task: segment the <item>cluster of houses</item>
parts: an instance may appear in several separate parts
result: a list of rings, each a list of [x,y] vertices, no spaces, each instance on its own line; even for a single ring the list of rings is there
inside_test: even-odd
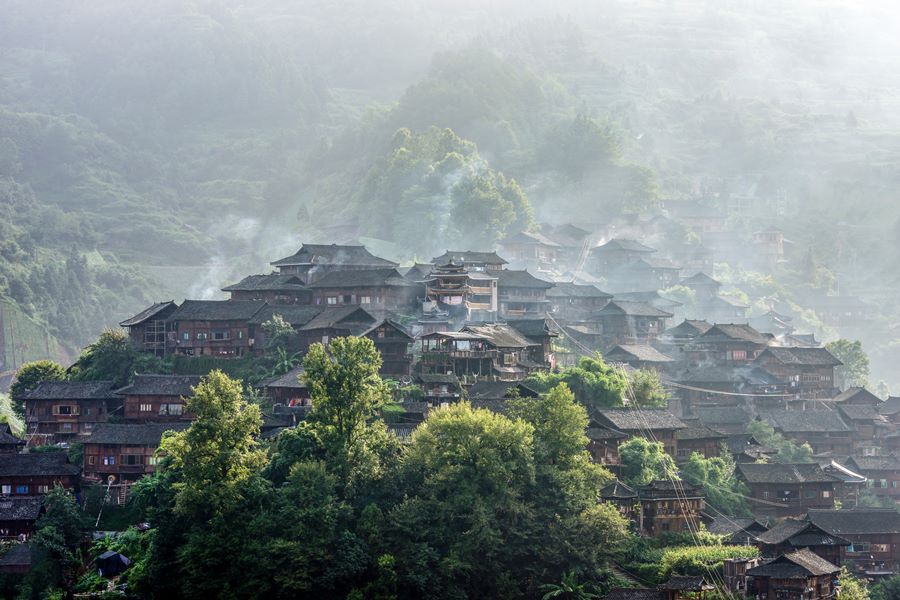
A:
[[[727,564],[730,587],[767,598],[831,598],[837,566],[848,559],[868,578],[900,573],[900,515],[894,510],[862,508],[860,498],[895,499],[900,493],[900,398],[880,399],[864,389],[839,390],[834,372],[842,364],[811,335],[794,331],[791,316],[775,309],[752,317],[748,304],[722,293],[722,285],[709,275],[711,261],[686,254],[661,259],[654,248],[624,236],[597,241],[589,231],[568,225],[509,236],[497,251],[452,251],[408,267],[373,255],[364,246],[304,244],[295,254],[273,262],[272,273],[251,275],[222,289],[228,299],[156,303],[122,323],[136,349],[159,356],[237,358],[265,354],[276,316],[292,327],[287,350],[303,354],[311,345],[343,336],[368,337],[382,354],[382,375],[419,386],[421,400],[404,402],[402,422],[391,425],[400,437],[407,436],[432,408],[467,397],[475,405],[502,411],[509,396],[537,396],[525,381],[530,374],[565,366],[597,351],[622,370],[656,370],[671,395],[667,409],[616,408],[595,411],[587,431],[591,458],[619,475],[619,445],[636,435],[658,441],[679,465],[696,452],[708,457],[729,453],[737,463],[736,476],[746,484],[753,519],[715,513],[699,490],[681,481],[657,481],[633,489],[617,479],[601,493],[633,521],[635,530],[646,537],[706,528],[739,544],[758,545],[764,558]],[[193,418],[184,407],[198,376],[135,374],[132,384],[118,389],[110,382],[42,382],[25,397],[27,446],[80,442],[83,446],[83,466],[70,465],[65,454],[23,452],[24,441],[0,431],[0,538],[29,536],[44,493],[57,483],[77,493],[86,482],[104,484],[124,503],[131,483],[155,469],[162,432],[187,427]],[[266,416],[262,436],[271,436],[303,419],[311,404],[299,368],[258,384],[276,407]],[[813,463],[787,464],[746,431],[752,420],[764,421],[785,438],[812,446]],[[753,234],[758,259],[770,266],[784,260],[785,240],[778,230]],[[699,597],[705,582],[673,581],[667,589],[647,590],[647,597]],[[710,215],[685,213],[708,239],[714,239],[719,222]],[[676,286],[691,291],[691,303],[678,302],[661,291]]]

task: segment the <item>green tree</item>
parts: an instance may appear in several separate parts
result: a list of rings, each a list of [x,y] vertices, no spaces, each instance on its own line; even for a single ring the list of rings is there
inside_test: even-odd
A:
[[[865,387],[868,383],[868,379],[870,372],[869,359],[863,348],[860,340],[852,341],[845,339],[840,339],[828,343],[825,347],[844,364],[835,369],[836,385],[842,389],[853,387]]]
[[[25,363],[16,373],[15,379],[10,387],[9,392],[16,414],[20,417],[24,417],[24,395],[35,388],[40,383],[44,381],[60,381],[66,378],[65,369],[56,362],[48,360],[41,360]]]
[[[655,480],[666,479],[678,479],[677,470],[673,459],[665,452],[661,442],[653,442],[641,437],[634,437],[619,445],[619,454],[622,467],[622,478],[627,484],[636,486],[645,485]]]
[[[781,434],[775,431],[773,427],[764,421],[757,419],[750,422],[747,427],[747,433],[751,434],[762,445],[776,450],[774,461],[781,463],[807,463],[812,462],[812,448],[807,442],[799,445],[792,441],[787,439]]]
[[[559,583],[545,584],[541,586],[541,591],[545,592],[541,598],[545,600],[559,599],[564,600],[591,600],[598,597],[596,594],[587,591],[585,584],[579,583],[577,573],[573,571],[569,571],[564,573]]]
[[[664,388],[658,372],[654,370],[646,369],[638,369],[630,372],[628,376],[629,382],[629,395],[635,406],[643,408],[663,408],[667,406],[668,394]]]
[[[564,382],[574,394],[576,399],[590,411],[597,409],[622,406],[624,394],[627,387],[627,379],[622,373],[607,364],[599,353],[592,357],[582,357],[576,366],[550,372],[540,372],[530,375],[525,382],[540,392],[546,392]]]
[[[708,503],[721,513],[728,515],[745,516],[751,514],[745,497],[749,494],[749,490],[735,476],[735,463],[727,448],[723,448],[719,456],[707,458],[696,452],[692,453],[689,459],[680,469],[681,477],[686,481],[702,489]]]
[[[74,497],[60,486],[56,486],[41,499],[44,512],[35,523],[36,532],[31,542],[47,551],[49,559],[58,565],[61,576],[61,584],[66,589],[70,589],[74,582],[75,574],[81,562],[78,552],[78,548],[88,527],[87,519],[76,503]]]
[[[870,600],[870,594],[866,581],[853,575],[846,566],[842,566],[838,579],[838,592],[836,596],[838,600]]]
[[[71,369],[72,379],[84,381],[110,380],[117,386],[125,386],[133,375],[132,368],[137,354],[125,332],[120,329],[108,329],[103,331],[97,340],[85,348],[79,358]]]
[[[882,580],[870,587],[869,591],[871,600],[900,600],[900,576],[895,576]]]

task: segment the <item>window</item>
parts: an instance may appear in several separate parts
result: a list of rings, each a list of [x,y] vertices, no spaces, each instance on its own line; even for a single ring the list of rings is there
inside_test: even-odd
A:
[[[885,479],[881,479],[880,482],[880,487],[883,488],[887,488],[887,480]]]
[[[243,330],[238,330],[237,333],[237,339],[243,339]]]
[[[70,415],[77,414],[77,412],[73,410],[74,407],[67,405],[58,405],[54,407],[54,414],[61,415]]]
[[[327,304],[330,305],[336,305],[338,300],[337,297],[328,297],[327,300]]]
[[[92,455],[91,455],[87,457],[88,463],[90,465],[95,465],[96,463],[96,456]]]
[[[370,304],[371,302],[371,297],[369,296],[360,296],[360,304]]]
[[[86,422],[82,424],[82,430],[86,432],[90,431],[92,429],[93,423],[89,422]]]
[[[29,492],[29,486],[25,485],[17,485],[15,489],[15,493],[18,494],[23,495],[27,495]]]
[[[182,335],[183,340],[185,341],[189,341],[190,339],[190,335],[188,332],[184,332]]]
[[[890,544],[873,543],[871,546],[871,552],[886,553],[890,551]]]
[[[806,490],[804,494],[805,498],[810,499],[816,498],[816,492],[813,490]]]
[[[747,352],[743,350],[736,350],[731,352],[731,360],[747,360]]]
[[[117,464],[116,463],[115,456],[106,456],[102,457],[103,461],[102,464],[108,466]]]
[[[150,403],[141,403],[139,407],[140,412],[152,412],[154,406]]]
[[[59,432],[67,433],[72,431],[73,430],[72,423],[62,423],[60,424],[59,425]]]
[[[228,332],[226,331],[214,331],[213,334],[213,339],[219,341],[227,340],[228,338]]]
[[[90,407],[86,407],[85,409],[85,413],[83,413],[87,416],[90,416],[91,414],[92,409]]]
[[[849,549],[850,552],[870,552],[870,544],[867,542],[859,542],[851,545]]]
[[[49,492],[49,486],[47,485],[39,485],[36,491],[40,494],[45,494]]]
[[[2,488],[0,488],[0,492],[5,495],[9,495],[13,492],[12,491],[11,485],[2,485]]]
[[[206,332],[198,332],[196,335],[196,339],[199,340],[207,340],[208,338],[208,333]]]
[[[125,465],[143,465],[143,455],[131,454],[121,454],[120,457],[120,464]]]
[[[164,416],[177,416],[182,414],[183,410],[183,405],[179,403],[164,403],[160,405],[159,415]]]
[[[342,298],[342,303],[345,304],[351,304],[352,302],[352,296],[350,295],[343,295]]]
[[[155,466],[159,464],[159,459],[156,455],[152,455],[148,457],[147,458],[147,464]]]
[[[768,499],[769,497],[769,492],[767,491],[763,491],[762,494],[763,499]]]
[[[826,499],[831,497],[831,491],[827,490],[824,490],[822,493],[823,498],[827,498]]]

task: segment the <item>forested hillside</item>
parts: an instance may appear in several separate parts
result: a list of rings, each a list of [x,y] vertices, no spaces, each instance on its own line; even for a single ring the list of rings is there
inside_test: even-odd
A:
[[[896,55],[890,49],[898,15],[839,4],[799,3],[792,11],[734,3],[582,2],[524,6],[511,2],[420,5],[400,0],[370,4],[250,2],[58,3],[9,0],[0,23],[0,189],[3,210],[0,293],[71,352],[151,300],[209,296],[241,274],[265,270],[267,262],[307,241],[371,240],[400,260],[428,257],[454,242],[483,247],[539,221],[605,223],[627,213],[654,216],[662,198],[709,197],[730,210],[732,198],[750,199],[760,209],[732,215],[746,232],[778,221],[800,256],[809,252],[833,293],[855,293],[880,303],[885,320],[897,315],[896,235],[900,228]],[[787,275],[772,285],[790,292],[797,282]],[[39,335],[28,345],[60,355]],[[868,346],[894,342],[879,333]]]

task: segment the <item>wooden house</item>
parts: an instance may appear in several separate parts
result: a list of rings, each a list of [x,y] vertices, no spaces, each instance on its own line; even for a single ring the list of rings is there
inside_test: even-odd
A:
[[[854,430],[852,436],[853,454],[860,454],[864,456],[872,456],[884,453],[882,438],[896,430],[896,426],[888,420],[885,416],[880,414],[877,407],[871,406],[843,403],[838,405],[837,409],[844,421]]]
[[[558,252],[560,262],[572,269],[577,269],[585,260],[590,249],[592,232],[568,223],[550,228],[545,228],[544,232],[547,237],[559,245]]]
[[[690,459],[691,455],[696,452],[707,458],[720,456],[727,436],[708,427],[698,422],[686,422],[686,428],[676,431],[677,445],[676,461],[685,462]]]
[[[684,347],[685,352],[689,360],[696,364],[707,364],[725,365],[736,362],[751,362],[774,341],[774,336],[762,334],[746,324],[720,323],[713,326]]]
[[[160,357],[166,355],[168,335],[170,325],[169,318],[178,306],[172,301],[164,301],[152,305],[134,316],[118,324],[128,331],[129,338],[133,346],[141,351],[151,353]]]
[[[592,421],[586,431],[589,442],[588,449],[592,462],[602,465],[614,473],[618,473],[621,465],[618,449],[620,444],[628,440],[631,436],[608,426],[604,426]]]
[[[794,397],[789,391],[787,383],[762,369],[746,363],[733,363],[722,365],[700,365],[672,373],[671,379],[682,387],[677,390],[677,396],[681,399],[684,414],[698,415],[708,407],[732,406],[739,402],[737,394],[745,394],[759,409],[766,408],[775,409],[784,407],[786,402]]]
[[[497,271],[498,285],[499,317],[503,319],[522,319],[542,317],[548,313],[550,303],[546,296],[547,290],[554,287],[553,283],[536,278],[525,270],[507,270]]]
[[[302,406],[311,404],[309,391],[303,379],[304,370],[303,366],[298,366],[283,375],[260,382],[257,387],[275,404],[286,406]]]
[[[614,292],[624,292],[638,290],[656,290],[665,289],[678,284],[681,267],[667,259],[646,256],[611,269],[604,273],[607,280],[607,286]]]
[[[811,509],[834,508],[835,487],[838,482],[837,478],[824,472],[820,465],[814,463],[792,464],[770,463],[738,463],[735,471],[737,478],[745,483],[750,490],[749,499],[754,515],[778,517],[801,516]]]
[[[749,323],[748,317],[750,306],[736,298],[728,296],[715,296],[700,302],[696,303],[693,311],[697,316],[701,316],[709,321],[721,323]]]
[[[459,377],[453,373],[419,373],[413,376],[413,382],[423,390],[424,396],[424,400],[431,406],[439,406],[446,403],[455,403],[464,397],[463,390]]]
[[[687,427],[684,422],[664,409],[644,409],[612,408],[597,410],[592,417],[597,424],[626,434],[630,437],[645,437],[662,443],[665,450],[674,459],[677,455],[677,432]]]
[[[714,298],[718,297],[722,284],[705,273],[701,271],[689,277],[683,278],[678,284],[688,288],[694,292],[695,303],[703,303]]]
[[[312,303],[313,295],[312,291],[298,275],[276,273],[266,274],[249,275],[237,283],[224,287],[222,291],[230,293],[230,300],[241,301],[264,301],[271,305],[308,305]]]
[[[881,406],[883,401],[875,395],[864,388],[858,387],[851,387],[846,390],[836,395],[831,401],[838,406],[847,405],[868,406],[878,408]]]
[[[379,373],[384,377],[406,377],[410,375],[413,358],[410,351],[414,338],[398,323],[389,319],[381,321],[360,335],[371,339],[382,358],[382,365]]]
[[[605,343],[606,348],[619,344],[647,344],[653,342],[665,328],[666,321],[672,314],[643,303],[618,300],[613,300],[596,313],[592,319],[597,323],[599,332]]]
[[[420,338],[421,350],[420,368],[423,373],[453,373],[459,376],[468,376],[494,378],[507,381],[523,380],[531,371],[547,368],[545,365],[535,365],[529,358],[532,354],[529,350],[540,345],[530,341],[507,324],[486,324],[484,325],[470,325],[458,332],[445,332],[429,334]]]
[[[709,592],[716,590],[715,586],[706,583],[702,576],[685,576],[673,575],[665,582],[654,588],[612,588],[609,593],[605,596],[606,600],[704,600]]]
[[[615,238],[590,250],[587,262],[590,272],[602,275],[608,272],[631,264],[654,254],[656,250],[631,239]]]
[[[768,530],[757,536],[756,544],[759,548],[762,556],[772,558],[801,549],[805,548],[822,558],[836,564],[842,564],[844,557],[845,549],[851,545],[849,541],[829,531],[825,530],[805,517],[799,518],[788,518],[776,524]]]
[[[24,575],[31,572],[37,558],[32,556],[33,552],[31,542],[11,544],[4,553],[0,555],[0,574],[5,575]]]
[[[601,488],[600,495],[601,501],[613,504],[619,511],[622,516],[631,521],[637,525],[640,508],[637,491],[616,479],[602,488]]]
[[[0,541],[7,541],[17,539],[21,540],[30,538],[35,533],[35,523],[42,513],[42,498],[38,496],[7,496],[0,496]]]
[[[85,480],[108,484],[112,483],[119,503],[124,503],[131,485],[146,474],[154,472],[158,466],[159,458],[156,453],[165,430],[180,431],[188,427],[189,423],[161,423],[121,424],[108,423],[98,426],[91,438],[84,443],[84,458],[83,475]]]
[[[836,578],[840,568],[806,549],[802,549],[791,553],[783,555],[747,570],[747,575],[750,579],[748,592],[760,600],[780,600],[793,598],[807,600],[829,600],[834,598]]]
[[[275,261],[271,263],[281,274],[298,276],[304,284],[311,284],[327,274],[340,271],[363,271],[373,269],[392,269],[398,267],[397,263],[373,255],[363,246],[354,245],[320,244],[303,244],[295,254]]]
[[[681,481],[658,480],[637,488],[641,511],[639,529],[643,535],[654,537],[668,533],[679,532],[698,531],[701,521],[701,513],[705,508],[705,498],[697,488]]]
[[[311,319],[304,324],[296,328],[298,336],[299,349],[304,352],[314,343],[321,343],[327,345],[329,341],[337,337],[359,336],[371,330],[379,322],[374,316],[362,307],[350,305],[351,306],[328,307],[323,309]]]
[[[121,399],[113,392],[113,381],[45,381],[40,383],[24,397],[26,426],[30,445],[39,445],[73,441],[80,435],[89,435],[96,425],[107,421],[109,414],[121,408]]]
[[[438,263],[429,276],[423,282],[425,286],[425,301],[423,305],[423,312],[436,311],[443,311],[463,321],[482,321],[495,319],[499,308],[497,271],[491,269],[478,271],[468,269],[464,264],[452,262]]]
[[[792,391],[796,391],[801,399],[821,399],[833,397],[835,392],[834,369],[843,364],[825,348],[777,347],[770,346],[762,350],[755,360],[756,364],[767,371],[788,382]]]
[[[498,256],[496,252],[478,251],[456,251],[447,250],[445,253],[432,259],[433,265],[444,265],[450,263],[461,266],[472,272],[484,272],[495,273],[503,269],[508,263],[504,258]]]
[[[900,458],[892,456],[853,456],[847,459],[846,466],[856,472],[866,477],[868,490],[876,496],[890,498],[895,500],[900,499]]]
[[[554,366],[553,349],[553,340],[559,336],[558,327],[548,318],[536,318],[534,319],[517,319],[508,321],[508,325],[535,345],[528,347],[527,359],[536,366],[545,368]]]
[[[193,390],[201,381],[201,377],[192,375],[152,375],[136,374],[131,384],[116,391],[116,394],[122,397],[123,408],[122,415],[124,421],[128,423],[167,423],[193,420],[193,416],[185,410],[186,399],[193,397]]]
[[[254,351],[258,356],[265,352],[272,342],[266,329],[263,325],[269,322],[277,316],[291,326],[295,331],[299,331],[301,328],[323,312],[326,309],[320,306],[302,305],[275,305],[267,304],[252,317],[248,323],[254,332]],[[286,350],[292,352],[305,351],[307,347],[301,343],[299,335],[297,338],[285,340],[286,344]]]
[[[255,342],[255,329],[250,320],[267,305],[262,301],[245,301],[185,300],[169,317],[169,351],[178,355],[196,356],[239,357],[253,351]]]
[[[25,445],[25,440],[15,436],[12,431],[8,423],[0,423],[0,454],[16,453],[21,452]]]
[[[819,528],[833,536],[845,539],[850,543],[845,549],[843,560],[852,561],[860,575],[868,578],[890,576],[900,572],[900,515],[895,509],[873,508],[855,508],[848,510],[809,510],[808,519]]]
[[[607,362],[620,363],[625,364],[636,369],[644,369],[658,371],[664,370],[675,361],[671,358],[660,352],[653,347],[648,345],[639,345],[619,344],[604,354],[604,358]]]
[[[344,271],[335,271],[321,275],[309,287],[312,293],[312,305],[331,307],[353,305],[371,310],[392,311],[409,311],[414,307],[421,285],[406,279],[394,268]]]
[[[589,318],[592,314],[601,309],[612,299],[612,295],[599,289],[594,285],[584,285],[573,283],[557,283],[546,291],[546,297],[549,302],[548,310],[556,320],[566,322],[577,322]]]
[[[751,546],[755,544],[759,535],[769,530],[765,524],[753,517],[745,517],[731,516],[718,514],[714,516],[707,514],[702,514],[703,521],[710,534],[727,536],[725,543],[731,545],[742,545]]]
[[[759,415],[779,433],[799,444],[809,443],[815,454],[849,455],[852,451],[853,445],[853,429],[836,410],[772,410]]]
[[[540,232],[533,232],[521,231],[505,238],[501,243],[503,253],[509,260],[511,264],[540,271],[551,271],[556,269],[560,256],[560,245]]]
[[[80,471],[79,466],[69,463],[66,452],[41,452],[37,453],[0,454],[0,493],[4,496],[37,496],[46,494],[57,485],[74,492],[79,490],[79,477]]]
[[[674,313],[684,304],[665,295],[660,294],[658,290],[651,290],[649,291],[637,291],[615,292],[615,300],[619,301],[636,302],[646,304],[665,312]]]
[[[705,425],[717,431],[730,435],[740,435],[745,433],[748,425],[753,419],[753,415],[746,409],[742,406],[711,406],[707,407],[703,407],[701,411],[683,415],[687,418],[697,418]]]

